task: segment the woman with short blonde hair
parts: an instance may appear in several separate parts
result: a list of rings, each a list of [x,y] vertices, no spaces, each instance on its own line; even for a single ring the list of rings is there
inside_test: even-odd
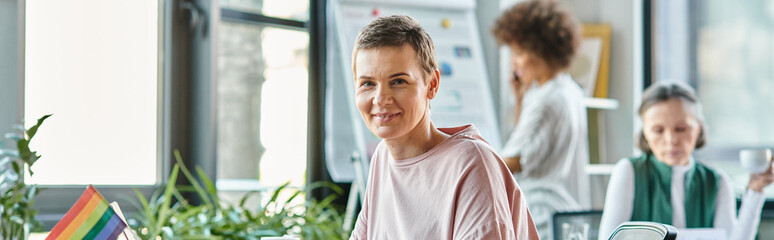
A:
[[[430,118],[430,100],[436,96],[440,83],[432,40],[422,27],[413,19],[407,16],[390,16],[378,18],[361,30],[355,44],[353,66],[356,104],[366,125],[373,134],[382,139],[372,157],[363,206],[350,239],[538,239],[536,230],[519,187],[503,162],[488,143],[483,140],[475,126],[469,125],[446,128],[436,128]]]

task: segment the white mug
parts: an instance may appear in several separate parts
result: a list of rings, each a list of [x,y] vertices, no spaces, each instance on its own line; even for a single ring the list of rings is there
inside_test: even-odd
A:
[[[743,168],[749,172],[754,174],[761,173],[765,172],[769,167],[772,156],[772,153],[770,149],[744,149],[739,152],[740,162]]]

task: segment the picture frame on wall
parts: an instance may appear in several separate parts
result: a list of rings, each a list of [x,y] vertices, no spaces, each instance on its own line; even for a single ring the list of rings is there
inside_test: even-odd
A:
[[[586,23],[582,25],[582,34],[583,38],[574,60],[568,71],[572,77],[583,89],[586,97],[607,98],[610,66],[610,46],[612,31],[610,24]]]

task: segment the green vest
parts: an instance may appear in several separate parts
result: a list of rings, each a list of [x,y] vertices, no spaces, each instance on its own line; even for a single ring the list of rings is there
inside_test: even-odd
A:
[[[649,154],[629,159],[634,169],[634,200],[631,221],[648,221],[672,225],[671,185],[672,168],[656,159],[655,157]],[[696,161],[694,165],[685,175],[685,205],[686,227],[691,228],[713,228],[716,205],[716,196],[720,177],[711,169]]]

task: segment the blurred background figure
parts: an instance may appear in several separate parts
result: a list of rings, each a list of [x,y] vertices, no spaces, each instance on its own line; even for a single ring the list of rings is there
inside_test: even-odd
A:
[[[765,199],[763,188],[774,182],[774,171],[769,163],[768,169],[762,173],[751,174],[747,189],[742,197],[742,204],[737,219],[736,204],[732,181],[726,173],[708,166],[692,157],[693,150],[703,147],[707,141],[705,131],[704,119],[700,105],[692,88],[682,83],[657,83],[644,91],[639,111],[639,115],[643,123],[643,128],[639,135],[637,147],[645,154],[636,157],[621,159],[616,165],[609,182],[603,215],[600,225],[599,239],[607,239],[619,224],[628,221],[649,221],[669,224],[679,228],[712,228],[723,229],[727,235],[727,239],[749,240],[755,238],[760,220],[761,212]]]
[[[510,83],[515,99],[515,127],[503,149],[501,155],[525,192],[529,208],[538,227],[538,231],[543,239],[551,239],[551,217],[555,212],[585,209],[589,208],[589,181],[585,169],[588,161],[587,119],[582,89],[565,71],[569,66],[580,44],[580,33],[578,20],[554,1],[527,1],[516,5],[502,13],[493,27],[493,33],[498,41],[510,48],[512,77]]]

